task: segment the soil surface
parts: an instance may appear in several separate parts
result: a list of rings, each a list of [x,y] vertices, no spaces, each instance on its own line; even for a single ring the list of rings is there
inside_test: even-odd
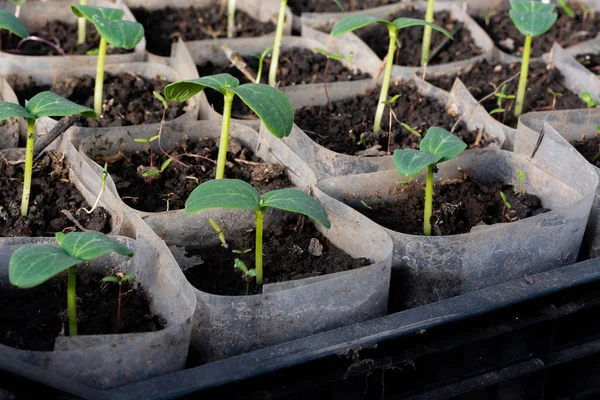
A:
[[[34,288],[22,289],[12,286],[7,281],[1,286],[6,285],[0,292],[0,311],[2,322],[0,326],[0,343],[21,349],[47,351],[53,351],[55,338],[61,334],[68,335],[67,294],[67,271]],[[79,268],[76,285],[78,330],[79,335],[111,334],[116,333],[118,294],[118,284],[101,282],[103,277],[113,275],[112,268],[107,268],[105,275],[93,273],[84,268]],[[151,332],[163,329],[165,322],[160,316],[152,314],[149,307],[150,298],[141,286],[134,281],[125,281],[122,287],[122,305],[118,333]]]
[[[80,208],[91,208],[80,193],[69,181],[68,167],[61,154],[56,152],[47,152],[41,159],[34,164],[28,216],[20,217],[20,209],[24,175],[24,163],[16,165],[10,165],[5,162],[0,162],[0,237],[25,236],[54,236],[55,232],[65,231],[78,231],[77,225],[61,211],[65,210],[86,229],[98,231],[106,233],[110,232],[110,216],[102,207],[97,207],[92,214],[88,214]]]
[[[523,112],[573,109],[586,108],[585,102],[576,94],[567,89],[563,84],[564,78],[558,69],[554,68],[550,69],[543,63],[531,63],[529,71]],[[475,99],[479,100],[492,93],[499,85],[519,72],[521,68],[521,63],[505,64],[494,63],[484,60],[476,64],[466,72],[459,75],[444,76],[437,78],[429,78],[428,81],[440,88],[449,91],[454,83],[455,78],[460,78]],[[516,126],[517,120],[513,115],[515,99],[505,99],[501,106],[507,112],[494,114],[495,118],[509,126]],[[498,97],[492,96],[481,104],[489,111],[499,108]],[[519,78],[517,77],[507,83],[507,88],[505,92],[508,95],[516,95],[517,91]],[[556,97],[556,102],[553,108],[554,96],[549,90],[562,94]]]
[[[329,149],[343,154],[376,156],[387,154],[389,121],[389,107],[386,107],[382,121],[382,130],[375,134],[371,133],[380,90],[379,88],[346,100],[333,102],[331,110],[326,106],[303,107],[295,112],[295,123],[316,142]],[[390,152],[400,148],[418,148],[421,137],[413,134],[399,123],[406,123],[422,135],[432,126],[438,126],[450,131],[457,118],[447,112],[445,106],[433,98],[419,96],[419,90],[414,83],[400,82],[392,82],[390,86],[389,97],[400,94],[393,107],[397,120],[393,120]],[[484,133],[476,146],[478,132],[469,131],[461,124],[455,131],[456,135],[462,139],[471,147],[484,147],[494,141]],[[357,144],[365,132],[362,145]]]
[[[278,79],[283,87],[302,84],[323,83],[324,74],[327,58],[320,53],[302,48],[282,49],[278,66]],[[353,81],[371,78],[370,74],[358,70],[354,71],[349,70],[346,63],[331,59],[327,67],[327,82]],[[200,77],[221,73],[228,73],[239,79],[241,84],[251,82],[242,72],[234,66],[225,67],[210,62],[197,66]],[[232,106],[232,117],[245,119],[258,117],[236,96]],[[217,112],[222,113],[224,102],[223,95],[213,90],[209,89],[205,91],[209,102]],[[244,56],[243,58],[252,74],[256,75],[259,65],[258,58],[251,56]],[[268,75],[271,62],[270,56],[264,59],[261,82],[265,84],[268,80]]]
[[[443,42],[447,41],[447,46],[428,63],[433,65],[469,59],[483,53],[483,50],[476,46],[469,30],[464,26],[454,34],[454,40],[449,40],[441,33],[434,30],[432,34],[430,56],[432,56],[434,50]],[[419,66],[421,59],[423,28],[419,26],[400,30],[397,40],[402,46],[396,51],[394,63],[398,65],[409,66]],[[389,43],[388,29],[380,24],[374,24],[357,31],[358,36],[382,59],[387,55]],[[434,23],[453,33],[460,21],[453,19],[450,12],[446,11],[434,13]],[[424,11],[411,8],[406,8],[395,13],[387,18],[391,21],[400,17],[424,19]]]
[[[584,11],[578,3],[568,3],[576,14],[574,19],[564,13],[562,7],[555,7],[559,17],[550,30],[544,34],[532,40],[531,57],[539,57],[550,51],[554,42],[558,42],[563,47],[569,47],[581,42],[595,38],[600,28],[600,16],[587,15],[585,23],[583,21]],[[516,28],[509,15],[509,10],[495,12],[493,16],[488,17],[488,24],[484,15],[474,16],[475,20],[480,24],[500,49],[512,55],[521,56],[524,44],[525,38]]]
[[[143,25],[146,33],[147,49],[151,53],[163,56],[170,56],[171,46],[180,37],[186,41],[222,38],[227,37],[227,11],[220,11],[220,2],[216,2],[213,6],[205,8],[190,7],[186,8],[176,8],[168,7],[164,9],[150,10],[143,8],[132,8],[131,10],[137,21]],[[243,11],[237,9],[235,15],[236,37],[258,37],[275,31],[275,25],[271,22],[262,22],[253,18]]]
[[[275,223],[265,227],[263,235],[263,265],[264,283],[272,283],[306,278],[354,269],[371,264],[366,258],[355,259],[336,247],[318,231],[308,218],[294,214],[284,214],[282,223]],[[255,230],[236,236],[225,234],[230,249],[224,248],[219,245],[202,249],[190,247],[185,249],[191,254],[200,254],[204,262],[185,271],[186,278],[199,290],[217,295],[246,295],[246,282],[242,272],[238,269],[233,267],[235,258],[240,258],[250,270],[254,266]],[[262,292],[252,279],[249,285],[249,294],[257,294]],[[232,253],[234,249],[240,250],[251,249],[251,251],[243,255]]]
[[[219,138],[206,137],[194,142],[188,139],[185,144],[168,153],[172,156],[176,157],[185,153],[204,157],[203,158],[183,156],[177,158],[189,167],[184,167],[173,160],[162,173],[145,178],[141,175],[150,169],[150,151],[115,155],[107,157],[96,157],[96,161],[101,165],[108,161],[108,170],[112,177],[123,202],[140,211],[156,212],[167,211],[167,199],[169,210],[183,209],[190,193],[200,184],[215,177]],[[287,177],[283,166],[263,162],[235,139],[230,137],[225,174],[226,178],[243,180],[251,184],[261,193],[272,190],[293,186]],[[152,165],[159,168],[167,158],[164,154],[152,151]]]
[[[155,123],[159,123],[163,115],[163,107],[161,102],[153,96],[153,90],[162,93],[165,86],[171,83],[158,76],[151,78],[147,78],[135,72],[118,74],[105,73],[103,92],[103,112],[99,120],[87,119],[79,126],[98,127],[127,126]],[[94,87],[95,77],[85,75],[81,77],[66,77],[51,85],[42,85],[35,82],[31,76],[29,81],[13,83],[13,87],[20,103],[24,105],[25,101],[42,91],[49,90],[78,104],[94,109]],[[169,107],[165,116],[166,121],[172,120],[185,113],[186,103],[168,102]]]
[[[600,152],[600,136],[596,136],[592,138],[582,139],[577,141],[572,144],[578,152],[584,156],[589,162],[596,166],[600,168],[600,155],[597,154]]]
[[[29,29],[30,36],[36,36],[54,43],[64,51],[68,55],[86,55],[87,52],[98,48],[100,41],[100,36],[93,25],[88,22],[86,32],[86,42],[80,45],[77,43],[78,31],[78,23],[69,23],[58,20],[48,22],[39,29]],[[6,51],[13,52],[20,55],[43,56],[60,56],[59,52],[51,46],[38,41],[28,41],[24,42],[18,51],[15,51],[21,38],[15,35],[9,35],[8,31],[2,30],[1,34],[2,38],[2,51]],[[134,51],[132,50],[115,48],[109,44],[107,47],[107,54],[122,54]]]
[[[513,187],[500,183],[485,185],[468,178],[464,181],[445,183],[434,186],[433,205],[433,211],[431,219],[432,234],[436,236],[467,233],[475,226],[481,223],[488,225],[519,220],[549,211],[542,206],[541,201],[537,196],[525,193],[515,192]],[[406,234],[423,235],[423,216],[425,187],[421,184],[410,184],[396,187],[392,189],[393,201],[374,200],[367,203],[368,207],[361,205],[354,208],[374,221],[389,229]],[[500,192],[504,193],[512,208],[506,207],[501,197]]]
[[[585,67],[592,72],[596,74],[600,74],[600,54],[585,54],[576,56],[577,61],[581,63]]]
[[[342,11],[339,6],[332,1],[314,0],[289,0],[288,5],[294,14],[299,15],[303,13],[315,12],[319,13],[330,12],[340,12]],[[382,6],[399,2],[399,0],[340,0],[339,2],[343,7],[344,12],[360,10]]]

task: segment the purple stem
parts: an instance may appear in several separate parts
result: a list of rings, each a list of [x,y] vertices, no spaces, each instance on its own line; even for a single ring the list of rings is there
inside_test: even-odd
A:
[[[66,56],[66,54],[58,45],[53,42],[47,40],[37,36],[30,36],[26,38],[25,38],[20,41],[19,42],[16,47],[12,52],[18,53],[22,44],[28,41],[37,41],[45,44],[48,45],[56,50],[60,55],[65,56]]]

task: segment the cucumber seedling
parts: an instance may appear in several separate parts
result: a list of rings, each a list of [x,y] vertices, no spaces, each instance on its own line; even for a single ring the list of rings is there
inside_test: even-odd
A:
[[[116,322],[115,333],[118,333],[119,331],[120,320],[122,299],[122,287],[123,283],[129,280],[134,280],[134,275],[132,274],[116,273],[115,276],[107,276],[102,279],[103,282],[110,283],[114,283],[118,284],[118,290],[117,311]]]
[[[307,194],[297,189],[281,189],[268,192],[262,196],[249,184],[243,181],[234,179],[223,179],[207,181],[196,187],[187,200],[185,206],[186,214],[193,214],[203,210],[217,208],[254,210],[256,215],[255,267],[257,285],[262,285],[263,281],[263,218],[266,210],[270,207],[305,215],[326,228],[330,228],[331,224],[326,211],[317,201]]]
[[[392,70],[396,48],[396,41],[399,31],[402,29],[415,26],[429,26],[433,29],[439,31],[449,38],[453,36],[446,30],[436,25],[419,19],[407,18],[398,18],[392,22],[366,15],[359,14],[344,18],[336,24],[331,32],[333,36],[337,36],[348,33],[371,24],[376,23],[383,25],[388,29],[389,35],[389,44],[382,84],[373,126],[373,132],[375,133],[381,130],[381,123],[385,106],[385,102],[388,98],[388,94]]]
[[[581,98],[586,104],[588,108],[591,108],[595,107],[598,103],[598,101],[592,98],[592,97],[589,92],[584,92],[583,94],[582,92]]]
[[[278,19],[273,47],[273,51],[271,61],[269,72],[268,80],[268,84],[273,87],[275,87],[277,83],[277,73],[279,57],[280,56],[281,44],[283,34],[283,30],[285,22],[285,16],[286,12],[287,0],[280,0],[280,7]]]
[[[275,137],[282,138],[288,136],[292,131],[294,116],[294,110],[286,95],[277,89],[263,84],[248,83],[240,85],[239,80],[229,74],[218,74],[195,79],[180,81],[167,85],[164,90],[165,99],[180,102],[186,101],[208,87],[224,95],[224,106],[222,114],[222,125],[216,171],[216,179],[223,179],[229,138],[231,111],[233,100],[236,95],[257,114],[267,128]]]
[[[250,294],[249,293],[249,287],[250,279],[254,278],[258,275],[257,274],[255,269],[248,269],[245,263],[241,260],[237,258],[236,258],[234,262],[234,268],[238,269],[243,273],[245,281],[246,281],[246,295]]]
[[[6,30],[11,33],[23,39],[28,38],[29,34],[27,29],[18,18],[14,15],[3,10],[0,10],[0,30]],[[1,35],[0,38],[0,51],[2,51],[2,46]]]
[[[431,226],[430,219],[432,214],[433,194],[433,175],[437,164],[441,162],[447,161],[459,155],[466,149],[467,145],[459,138],[442,128],[438,127],[430,127],[421,142],[419,150],[413,149],[407,149],[395,150],[393,158],[396,170],[401,174],[412,178],[420,174],[423,170],[427,169],[427,173],[424,210],[424,226],[423,231],[425,235],[431,236]]]
[[[549,93],[553,96],[553,100],[550,108],[552,109],[550,110],[555,110],[558,96],[559,97],[562,97],[562,93],[553,91],[552,89],[548,88],[548,93]]]
[[[124,11],[120,9],[90,6],[84,5],[71,5],[72,12],[79,18],[84,18],[93,24],[101,37],[99,46],[96,75],[94,97],[94,110],[100,116],[102,112],[104,75],[104,69],[107,46],[109,43],[116,48],[132,49],[140,42],[144,35],[144,29],[142,25],[136,22],[122,20],[124,15]]]
[[[34,129],[36,120],[43,117],[61,117],[79,114],[89,118],[97,118],[97,114],[91,109],[76,104],[52,92],[46,91],[36,95],[28,101],[25,107],[10,102],[0,101],[0,121],[13,117],[23,117],[27,122],[28,127],[26,147],[24,179],[21,207],[21,216],[26,216],[28,211],[32,177],[34,144],[35,134]]]
[[[516,102],[514,113],[515,117],[519,117],[522,114],[527,84],[532,38],[543,34],[549,30],[555,22],[557,18],[557,14],[554,10],[556,5],[534,1],[522,0],[510,0],[511,8],[509,12],[510,17],[519,32],[525,36],[525,42],[523,50],[521,69],[519,80]]]
[[[330,99],[327,88],[327,75],[328,67],[330,59],[341,61],[342,57],[339,55],[331,53],[329,53],[325,50],[321,48],[315,48],[315,52],[316,51],[320,53],[324,56],[326,57],[326,61],[324,70],[324,74],[323,79],[324,89],[329,107],[331,110],[332,106]]]
[[[130,249],[116,241],[98,232],[89,231],[87,232],[71,232],[65,235],[61,232],[54,234],[59,247],[47,244],[25,245],[16,250],[12,255],[9,262],[9,279],[12,284],[20,288],[32,288],[44,282],[62,272],[68,269],[68,279],[67,298],[69,329],[69,336],[77,336],[76,285],[76,272],[77,266],[107,254],[114,252],[121,255],[132,257],[133,253]]]

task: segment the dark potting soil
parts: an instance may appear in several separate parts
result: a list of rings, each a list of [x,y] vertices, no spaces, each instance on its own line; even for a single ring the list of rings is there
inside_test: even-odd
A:
[[[577,141],[572,144],[578,152],[584,156],[589,162],[596,166],[600,168],[600,156],[596,157],[600,150],[600,136],[596,136],[592,138],[582,139]]]
[[[293,85],[317,83],[323,83],[324,72],[327,60],[325,56],[320,53],[302,48],[282,49],[279,60],[277,76],[281,86],[285,87]],[[350,71],[345,63],[331,59],[327,68],[327,82],[353,81],[371,78],[370,74],[359,71]],[[197,66],[200,77],[221,73],[228,73],[239,79],[241,83],[250,83],[249,79],[234,66],[224,67],[208,61],[207,63]],[[232,118],[257,118],[251,110],[236,95],[232,107]],[[222,113],[224,102],[223,95],[210,89],[205,92],[209,102],[217,112]],[[259,65],[258,58],[251,56],[244,56],[243,58],[252,74],[256,75]],[[267,83],[271,57],[264,59],[261,82]]]
[[[539,57],[550,51],[555,41],[563,47],[569,47],[581,42],[595,38],[600,29],[600,17],[588,15],[584,24],[583,19],[584,13],[579,3],[570,3],[569,5],[575,13],[575,18],[570,17],[564,13],[562,7],[555,7],[559,17],[550,30],[542,35],[532,39],[531,57]],[[513,55],[521,57],[525,38],[516,28],[509,15],[509,10],[495,12],[486,22],[486,15],[473,16],[476,20],[490,36],[496,45],[502,50]]]
[[[16,348],[30,350],[53,351],[56,336],[68,334],[67,295],[67,271],[36,287],[28,289],[20,289],[7,282],[0,292],[0,312],[2,323],[0,327],[0,343]],[[118,295],[118,284],[101,282],[104,276],[115,275],[109,268],[104,275],[93,273],[84,268],[79,268],[76,281],[78,335],[116,334]],[[149,307],[150,299],[143,287],[134,281],[125,281],[122,287],[121,313],[118,333],[151,332],[163,329],[165,322],[160,316],[152,314]]]
[[[431,219],[432,233],[437,236],[467,233],[475,226],[481,223],[488,225],[515,221],[550,211],[542,206],[541,201],[537,196],[525,193],[515,192],[513,187],[499,183],[485,185],[468,178],[467,179],[434,185],[433,204],[433,211]],[[374,221],[389,229],[402,233],[418,235],[423,235],[424,185],[420,184],[410,184],[395,187],[391,193],[393,197],[393,201],[374,200],[367,203],[368,207],[361,205],[354,208]],[[501,190],[505,195],[512,208],[505,207],[500,194]]]
[[[108,233],[110,229],[110,216],[102,207],[97,207],[92,214],[87,214],[81,207],[91,208],[77,189],[73,186],[69,180],[68,166],[62,155],[57,152],[47,152],[41,159],[34,164],[28,215],[24,217],[20,216],[20,209],[24,175],[24,163],[16,165],[10,165],[6,162],[0,162],[0,237],[25,236],[54,236],[55,232],[80,230],[74,222],[61,211],[65,210],[86,229]]]
[[[128,126],[160,122],[163,115],[163,104],[153,96],[153,90],[162,93],[164,88],[169,82],[160,77],[148,78],[136,73],[131,72],[118,74],[105,73],[103,92],[103,112],[99,120],[87,119],[77,125],[92,127]],[[95,78],[88,75],[80,77],[69,77],[61,80],[52,85],[40,85],[31,78],[27,81],[11,83],[21,104],[41,91],[50,90],[80,105],[94,108],[94,90]],[[172,120],[185,113],[186,103],[168,102],[169,107],[165,116],[166,121]]]
[[[47,22],[42,28],[34,29],[30,29],[29,36],[36,36],[54,43],[59,47],[68,55],[86,55],[87,52],[98,48],[100,41],[100,36],[94,26],[88,22],[86,32],[86,42],[81,45],[77,43],[78,33],[78,23],[69,23],[57,20]],[[29,40],[23,43],[18,52],[14,54],[36,56],[60,56],[59,52],[51,46],[38,41]],[[9,35],[8,31],[2,30],[0,33],[2,37],[2,51],[6,51],[11,52],[16,49],[18,44],[21,39],[15,35]],[[122,54],[134,51],[132,50],[127,50],[107,45],[107,54]]]
[[[573,109],[586,108],[585,102],[577,95],[565,87],[563,76],[557,68],[548,69],[545,63],[531,63],[529,70],[523,112]],[[459,75],[452,75],[426,79],[436,86],[449,91],[454,83],[455,78],[460,78],[475,99],[479,100],[492,93],[499,85],[519,72],[521,68],[521,63],[505,64],[499,64],[484,60],[475,64],[467,71]],[[515,99],[503,101],[502,108],[506,109],[506,118],[503,112],[493,116],[509,126],[516,126],[517,120],[513,115]],[[517,77],[507,83],[506,94],[516,95],[517,91],[519,78]],[[482,103],[488,112],[499,107],[497,103],[498,99],[495,95]],[[554,97],[550,90],[560,93],[553,108]]]
[[[320,13],[331,12],[338,12],[342,11],[333,1],[311,0],[289,0],[288,5],[294,14],[299,15],[303,13],[314,12]],[[401,0],[340,0],[344,12],[360,10],[382,6],[399,2]]]
[[[227,37],[227,11],[220,11],[220,2],[215,2],[212,6],[205,8],[190,7],[186,8],[178,8],[168,7],[164,9],[150,10],[143,8],[132,8],[131,10],[137,21],[143,25],[146,33],[147,49],[151,53],[163,56],[170,56],[171,46],[179,37],[186,41],[221,38]],[[262,22],[253,18],[243,11],[237,9],[235,15],[236,37],[258,37],[275,31],[275,25],[271,22]]]
[[[464,26],[454,34],[454,40],[449,40],[447,46],[428,64],[433,65],[469,59],[483,53],[483,50],[476,46],[469,30]],[[409,66],[419,66],[421,59],[423,28],[409,28],[400,30],[397,40],[402,46],[396,51],[394,63],[398,65]],[[388,29],[380,24],[374,24],[357,31],[358,36],[382,59],[387,55],[389,43]],[[460,22],[454,19],[449,11],[441,11],[434,14],[434,23],[446,29],[452,33]],[[400,17],[424,19],[424,11],[409,7],[393,14],[388,17],[390,21]],[[435,48],[447,39],[443,34],[434,30],[432,34],[430,56]]]
[[[328,106],[303,107],[295,112],[295,123],[317,143],[335,152],[353,155],[386,155],[388,145],[389,107],[386,107],[382,121],[382,130],[375,134],[371,133],[380,90],[377,88],[349,99],[333,102],[331,111]],[[458,118],[448,113],[445,106],[433,98],[420,96],[418,87],[412,82],[391,82],[388,97],[401,94],[394,104],[394,112],[401,123],[406,123],[422,135],[432,126],[438,126],[450,131]],[[418,148],[421,138],[411,133],[393,119],[390,152],[400,148]],[[462,122],[455,131],[456,135],[462,139],[471,147],[485,147],[494,140],[483,132],[479,142],[477,142],[478,132],[468,131]],[[363,144],[357,144],[364,132]]]
[[[587,69],[596,74],[600,74],[600,54],[593,54],[585,54],[576,56],[577,61],[581,63]]]
[[[131,153],[119,153],[113,156],[95,158],[100,165],[109,162],[108,170],[113,178],[119,194],[123,201],[131,207],[141,211],[158,212],[167,210],[167,199],[169,210],[183,209],[190,193],[200,184],[215,177],[216,164],[205,159],[217,160],[218,152],[219,138],[206,137],[194,142],[188,139],[185,143],[169,153],[174,158],[185,153],[205,157],[203,158],[184,156],[178,158],[189,167],[184,167],[174,161],[161,173],[150,177],[141,176],[150,168],[150,151]],[[260,192],[293,186],[287,177],[283,166],[263,162],[235,139],[230,137],[225,172],[226,178],[243,180],[251,184]],[[164,154],[152,151],[152,165],[159,168],[167,158]]]
[[[272,283],[300,279],[356,269],[370,264],[369,260],[362,258],[355,259],[336,247],[316,229],[313,223],[305,217],[297,214],[285,214],[280,222],[274,223],[265,228],[263,235],[263,265],[264,283]],[[250,270],[254,265],[255,231],[251,230],[240,235],[231,237],[225,232],[229,248],[225,249],[220,244],[208,248],[200,249],[193,247],[185,248],[191,254],[199,254],[204,262],[185,271],[185,275],[191,284],[201,291],[221,295],[246,295],[246,281],[239,269],[234,269],[234,258],[240,258]],[[253,280],[249,286],[249,294],[262,293]],[[232,253],[234,249],[242,250],[251,249],[252,251],[243,255]]]

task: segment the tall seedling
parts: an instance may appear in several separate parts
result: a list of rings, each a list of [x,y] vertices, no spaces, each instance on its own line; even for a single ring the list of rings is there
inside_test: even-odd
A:
[[[446,30],[432,23],[417,19],[409,18],[398,18],[392,22],[361,14],[347,17],[338,22],[332,30],[332,36],[339,36],[374,23],[378,23],[383,25],[388,29],[389,35],[389,46],[386,58],[386,65],[380,94],[375,116],[373,127],[373,132],[378,132],[381,128],[381,124],[386,102],[388,98],[388,94],[394,57],[396,50],[396,41],[399,30],[414,26],[428,26],[442,33],[452,39],[452,35]]]
[[[293,189],[282,189],[269,192],[262,196],[249,184],[241,180],[229,179],[207,181],[196,187],[187,200],[185,206],[186,214],[193,214],[203,210],[215,208],[255,210],[256,218],[255,264],[256,276],[256,283],[261,286],[263,282],[263,218],[267,208],[271,207],[302,214],[307,216],[328,229],[332,226],[325,210],[317,201],[307,194],[299,190]]]
[[[449,132],[439,127],[430,127],[420,144],[420,150],[410,149],[395,150],[393,158],[396,170],[402,175],[408,176],[412,178],[420,174],[423,170],[427,169],[426,189],[425,193],[424,216],[424,227],[423,231],[425,235],[431,235],[431,226],[430,219],[432,214],[433,192],[433,175],[436,164],[449,160],[461,154],[467,146],[463,141]]]
[[[75,114],[81,114],[90,118],[97,118],[97,114],[91,109],[76,104],[54,93],[46,91],[38,94],[28,101],[25,107],[9,102],[0,101],[0,121],[15,117],[22,117],[26,119],[28,127],[26,149],[24,185],[23,190],[21,206],[21,215],[26,217],[28,210],[31,187],[33,162],[34,140],[35,137],[34,130],[35,123],[38,118],[56,116],[69,116]]]
[[[142,25],[136,22],[122,20],[124,14],[123,10],[111,8],[97,7],[81,5],[72,5],[71,8],[74,14],[80,18],[84,18],[93,24],[101,37],[98,54],[94,99],[94,110],[99,115],[102,113],[104,70],[106,51],[108,43],[117,48],[132,49],[140,42],[144,35],[144,29]]]
[[[195,79],[175,82],[166,86],[164,92],[166,99],[181,102],[186,101],[208,87],[221,93],[224,97],[224,103],[222,127],[217,164],[216,179],[223,179],[228,145],[232,103],[236,95],[256,113],[270,132],[276,137],[281,138],[289,135],[293,126],[294,110],[288,98],[279,90],[263,84],[257,84],[251,83],[240,85],[239,80],[228,74],[218,74]]]
[[[425,26],[424,28],[422,44],[421,66],[425,66],[428,62],[431,43],[432,30],[431,26]],[[427,0],[427,7],[425,15],[425,21],[432,24],[434,19],[434,6],[435,0]]]
[[[509,11],[510,17],[518,30],[525,36],[525,41],[523,51],[522,62],[514,114],[517,118],[522,112],[526,89],[532,38],[541,35],[549,30],[557,19],[557,13],[554,11],[555,5],[533,1],[521,0],[510,0],[511,10]]]
[[[22,38],[23,39],[29,36],[28,30],[26,28],[19,19],[12,14],[7,12],[3,10],[0,10],[0,29],[7,30],[11,33]],[[0,38],[0,51],[2,51],[2,46],[1,35]]]
[[[76,291],[76,270],[77,266],[112,252],[122,255],[132,257],[134,253],[125,246],[98,232],[90,231],[86,232],[56,233],[56,240],[60,247],[44,244],[22,246],[13,253],[9,262],[9,279],[12,284],[20,288],[29,288],[37,286],[63,271],[68,270],[67,306],[68,306],[69,336],[77,336]]]
[[[277,82],[277,76],[278,62],[280,54],[281,43],[283,34],[283,30],[285,22],[285,17],[287,4],[287,0],[280,0],[280,7],[278,21],[276,29],[275,38],[273,47],[273,51],[271,61],[268,80],[269,85],[275,87]]]

